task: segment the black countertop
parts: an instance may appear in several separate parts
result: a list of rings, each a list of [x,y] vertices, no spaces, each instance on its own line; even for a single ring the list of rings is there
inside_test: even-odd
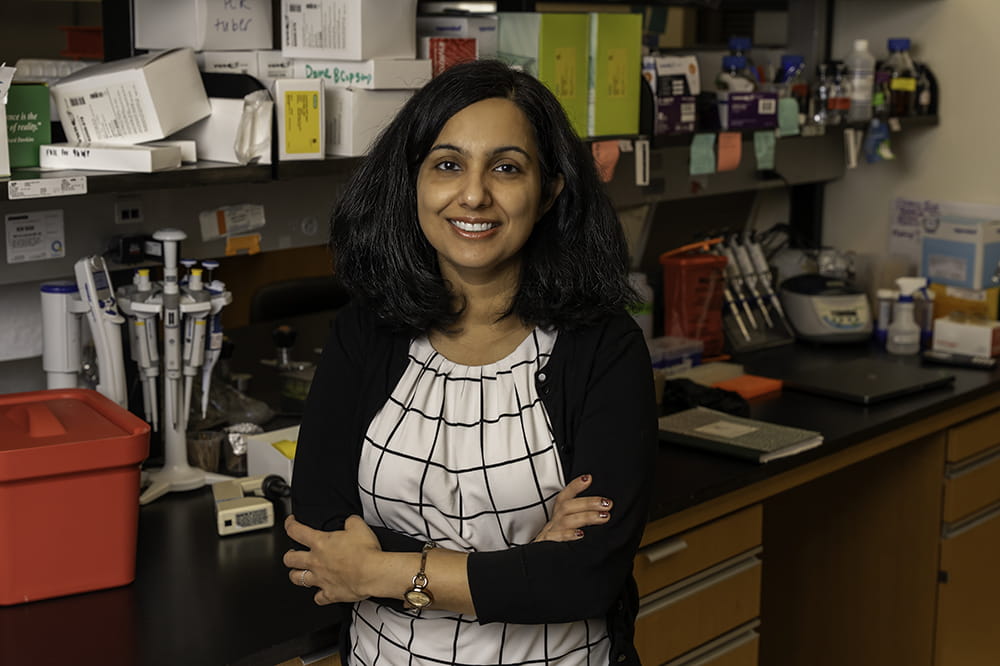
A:
[[[314,606],[309,592],[290,584],[280,556],[292,546],[280,526],[288,507],[278,506],[275,528],[221,538],[216,535],[211,491],[206,488],[182,493],[172,493],[140,509],[136,582],[126,587],[0,608],[0,664],[25,665],[60,663],[118,665],[164,665],[273,664],[321,649],[335,642],[336,610]],[[1000,372],[954,368],[954,385],[866,407],[791,391],[751,400],[751,417],[823,432],[824,445],[801,454],[762,465],[679,446],[661,444],[651,519],[664,517],[785,472],[891,430],[997,390],[1000,385]],[[795,345],[755,353],[740,359],[749,373],[777,376],[794,368],[825,365],[871,354],[866,346],[829,348]],[[315,358],[312,350],[324,341],[329,315],[316,317],[302,336],[300,359]],[[259,392],[273,392],[273,377],[264,368],[254,374]],[[253,327],[243,337],[268,345],[270,325]],[[243,361],[247,368],[257,361],[249,351]],[[919,364],[917,357],[898,361]]]

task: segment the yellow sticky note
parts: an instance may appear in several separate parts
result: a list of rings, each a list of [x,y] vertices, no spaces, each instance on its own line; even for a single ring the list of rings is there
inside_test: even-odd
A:
[[[721,132],[718,137],[718,163],[717,167],[718,171],[728,171],[736,169],[739,165],[741,158],[741,150],[742,140],[741,133],[737,132]]]
[[[297,445],[297,441],[285,440],[279,440],[271,444],[277,451],[290,460],[294,460]]]

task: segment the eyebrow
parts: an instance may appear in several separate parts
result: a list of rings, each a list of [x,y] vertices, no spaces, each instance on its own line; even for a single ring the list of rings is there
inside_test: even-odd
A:
[[[498,147],[492,150],[490,155],[495,156],[507,152],[515,152],[519,153],[529,160],[531,160],[531,155],[521,147],[513,145]],[[429,153],[439,150],[450,150],[464,155],[468,152],[456,145],[444,143],[435,145],[430,149]]]

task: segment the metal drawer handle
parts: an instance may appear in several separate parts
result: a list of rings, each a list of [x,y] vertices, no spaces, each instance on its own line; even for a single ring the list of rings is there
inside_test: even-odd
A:
[[[684,550],[688,547],[686,540],[681,537],[672,537],[648,546],[641,548],[639,552],[652,565],[666,558],[676,554]]]

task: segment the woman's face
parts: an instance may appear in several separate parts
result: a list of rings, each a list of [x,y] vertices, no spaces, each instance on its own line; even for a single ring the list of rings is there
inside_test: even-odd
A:
[[[419,223],[425,236],[437,252],[443,277],[452,281],[484,283],[517,275],[520,252],[538,220],[561,189],[560,182],[551,198],[543,196],[537,148],[532,127],[522,111],[510,99],[492,98],[472,104],[452,116],[442,129],[420,168],[417,181],[417,206]]]

